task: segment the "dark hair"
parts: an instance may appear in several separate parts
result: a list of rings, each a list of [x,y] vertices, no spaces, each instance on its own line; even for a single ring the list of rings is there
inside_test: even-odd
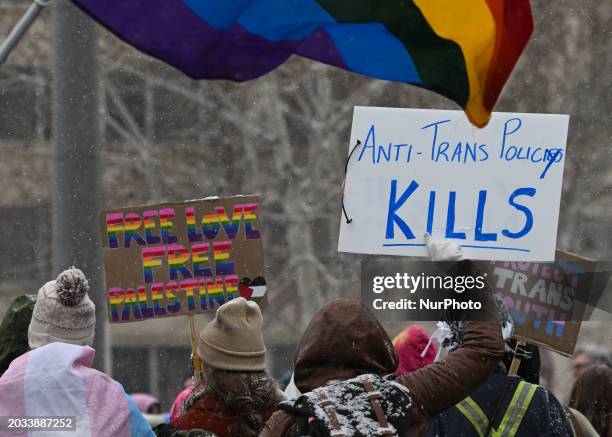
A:
[[[588,368],[578,377],[573,387],[569,403],[569,407],[576,409],[586,417],[601,436],[612,437],[612,369],[604,365],[596,365]]]
[[[185,410],[189,408],[208,392],[214,393],[224,406],[225,410],[238,417],[237,422],[229,426],[230,435],[234,437],[254,437],[259,435],[262,430],[268,415],[272,413],[281,399],[277,387],[277,383],[263,371],[233,371],[217,369],[211,369],[210,378],[207,382],[206,388],[188,399],[185,405]]]

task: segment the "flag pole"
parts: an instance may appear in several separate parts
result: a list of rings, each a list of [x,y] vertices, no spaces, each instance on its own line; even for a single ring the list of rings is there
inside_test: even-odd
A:
[[[0,66],[4,63],[13,49],[19,42],[25,33],[41,12],[43,8],[49,4],[51,0],[33,0],[33,2],[12,30],[0,47]]]
[[[517,338],[517,342],[514,351],[514,356],[511,363],[510,368],[508,372],[508,376],[516,376],[521,363],[521,359],[516,356],[517,351],[519,347],[525,347],[527,343],[523,340],[518,340]]]
[[[197,335],[196,331],[194,318],[193,314],[188,314],[189,324],[189,328],[191,343],[192,352],[191,356],[194,374],[194,386],[198,386],[202,381],[202,362],[200,358],[197,354]]]

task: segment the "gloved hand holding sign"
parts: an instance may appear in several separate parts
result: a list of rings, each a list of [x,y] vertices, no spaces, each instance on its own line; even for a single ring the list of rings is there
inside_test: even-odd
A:
[[[430,257],[432,261],[459,261],[464,259],[464,256],[460,247],[458,244],[452,241],[444,240],[441,241],[437,240],[432,240],[430,234],[426,233],[424,235],[424,240]]]

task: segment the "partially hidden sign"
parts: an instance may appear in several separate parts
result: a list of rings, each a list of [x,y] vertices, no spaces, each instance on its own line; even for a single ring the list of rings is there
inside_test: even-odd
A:
[[[565,115],[539,114],[494,113],[489,124],[483,129],[474,128],[461,111],[426,110],[367,107],[355,107],[349,151],[355,150],[349,160],[344,193],[344,202],[350,223],[343,218],[340,230],[339,251],[371,254],[428,256],[422,236],[427,232],[435,239],[448,239],[460,244],[466,257],[473,259],[525,261],[554,261],[569,116]]]
[[[515,337],[550,349],[565,355],[573,355],[591,285],[594,262],[570,253],[557,250],[555,262],[547,263],[525,262],[482,262],[480,266],[481,271],[486,272],[492,289],[502,300],[511,313],[515,324]]]
[[[111,323],[129,322],[215,311],[220,305],[238,296],[253,300],[262,306],[266,304],[266,292],[259,201],[257,196],[226,197],[105,210],[100,213],[100,229],[103,246],[109,319]]]

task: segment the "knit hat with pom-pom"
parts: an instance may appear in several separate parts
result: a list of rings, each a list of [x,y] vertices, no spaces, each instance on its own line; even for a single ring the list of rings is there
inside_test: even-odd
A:
[[[61,342],[79,345],[93,345],[95,322],[95,306],[87,294],[89,287],[88,281],[82,271],[73,267],[62,272],[55,281],[50,281],[40,288],[28,331],[28,341],[31,349],[37,348],[53,342]]]

